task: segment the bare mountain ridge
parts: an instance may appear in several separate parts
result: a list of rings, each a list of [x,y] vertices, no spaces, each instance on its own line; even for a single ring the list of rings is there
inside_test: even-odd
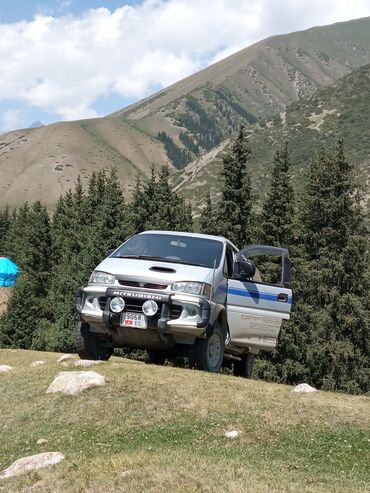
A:
[[[287,105],[350,72],[355,68],[370,62],[370,17],[270,38],[247,48],[125,109],[104,118],[60,123],[39,128],[11,132],[0,137],[0,204],[16,205],[39,198],[52,207],[60,195],[73,185],[79,173],[86,182],[93,170],[114,165],[127,193],[136,174],[148,175],[151,164],[158,168],[164,164],[181,166],[223,143],[235,130],[241,121],[252,123],[280,112]],[[162,142],[158,138],[158,132],[162,132]],[[173,147],[170,155],[168,142]]]
[[[121,116],[139,120],[160,113],[166,113],[167,106],[194,91],[211,86],[215,88],[220,86],[234,93],[236,98],[255,116],[264,118],[275,113],[282,107],[302,96],[312,92],[350,72],[354,68],[370,62],[369,30],[370,26],[370,17],[321,27],[316,27],[303,31],[271,37],[256,43],[164,89],[153,95],[114,113],[110,116]]]

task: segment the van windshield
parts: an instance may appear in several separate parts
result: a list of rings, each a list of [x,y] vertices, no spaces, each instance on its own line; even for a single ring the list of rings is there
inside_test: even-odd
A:
[[[154,234],[143,234],[132,237],[119,247],[111,256],[113,258],[136,258],[152,260],[159,260],[167,262],[190,264],[210,268],[219,267],[223,250],[223,245],[222,241],[178,235]]]

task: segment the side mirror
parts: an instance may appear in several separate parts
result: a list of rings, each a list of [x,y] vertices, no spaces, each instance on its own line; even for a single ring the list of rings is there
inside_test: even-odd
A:
[[[253,278],[256,272],[256,266],[250,259],[243,257],[237,262],[239,266],[239,273],[242,278],[246,278],[251,279]]]
[[[105,254],[104,258],[106,258],[110,256],[116,249],[114,247],[113,249],[109,249]]]

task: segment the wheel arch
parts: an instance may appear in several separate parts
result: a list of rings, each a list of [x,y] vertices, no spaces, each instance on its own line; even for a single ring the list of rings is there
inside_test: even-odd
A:
[[[211,336],[217,323],[222,329],[225,337],[225,341],[229,339],[230,334],[229,333],[229,329],[227,319],[227,313],[225,307],[222,305],[216,305],[215,309],[214,309],[211,317],[206,332],[207,337]]]

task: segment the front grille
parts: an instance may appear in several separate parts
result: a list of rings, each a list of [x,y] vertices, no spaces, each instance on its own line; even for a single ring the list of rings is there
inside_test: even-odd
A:
[[[145,283],[141,283],[136,281],[125,280],[119,279],[118,281],[120,285],[127,287],[136,287],[150,289],[159,289],[163,290],[167,288],[168,284]]]
[[[125,300],[125,311],[130,312],[139,313],[143,313],[142,310],[142,306],[144,301],[143,300],[139,300],[127,298]]]
[[[128,298],[125,298],[125,310],[123,311],[137,313],[142,313],[142,306],[145,300],[140,300]],[[182,310],[182,306],[173,304],[170,310],[170,319],[176,319],[180,317]],[[99,297],[99,304],[102,311],[104,311],[106,306],[107,298],[105,297]],[[158,307],[158,313],[152,318],[156,319],[160,318],[161,311],[162,307],[162,303],[157,301]]]

